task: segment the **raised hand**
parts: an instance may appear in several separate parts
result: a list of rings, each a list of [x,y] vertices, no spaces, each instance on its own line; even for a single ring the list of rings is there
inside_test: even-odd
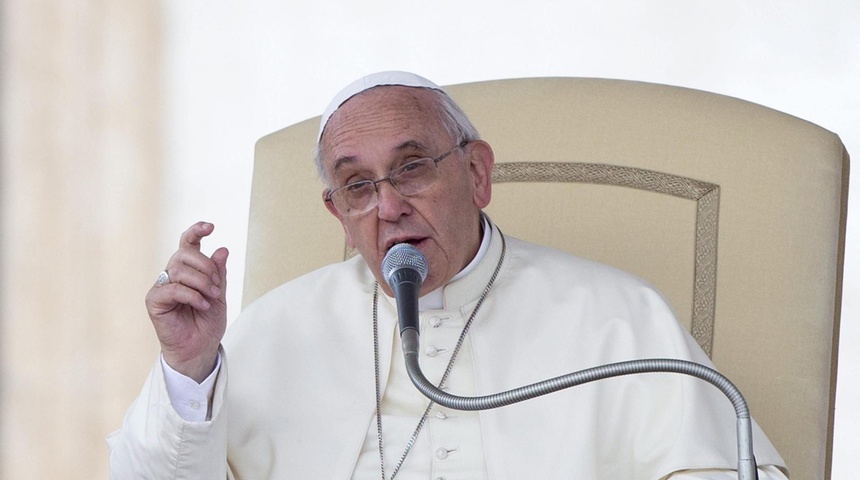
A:
[[[162,275],[146,295],[146,307],[159,339],[165,361],[176,371],[193,379],[199,383],[211,373],[214,367],[220,342],[226,329],[226,264],[228,253],[226,248],[219,248],[209,258],[200,251],[201,240],[213,232],[215,225],[199,221],[181,235],[179,248],[170,259],[165,270],[167,276]]]

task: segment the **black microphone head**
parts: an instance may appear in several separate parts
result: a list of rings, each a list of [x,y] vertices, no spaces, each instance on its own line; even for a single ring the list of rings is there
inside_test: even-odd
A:
[[[401,243],[395,245],[388,251],[383,260],[381,270],[384,278],[389,285],[391,285],[391,277],[394,272],[401,269],[406,268],[414,270],[420,277],[422,283],[428,274],[428,266],[425,257],[417,248],[410,244],[406,243]]]

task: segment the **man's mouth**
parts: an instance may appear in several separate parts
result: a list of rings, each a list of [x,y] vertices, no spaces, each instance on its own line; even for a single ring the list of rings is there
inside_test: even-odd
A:
[[[405,243],[409,244],[417,248],[420,248],[420,245],[424,242],[425,238],[419,238],[399,238],[389,242],[386,246],[386,251],[388,250],[396,244]]]

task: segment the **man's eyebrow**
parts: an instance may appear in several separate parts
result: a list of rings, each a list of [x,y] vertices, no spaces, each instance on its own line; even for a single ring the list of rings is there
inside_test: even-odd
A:
[[[335,172],[344,164],[355,162],[358,159],[354,156],[344,156],[335,160],[333,171]]]
[[[422,152],[427,151],[427,148],[422,144],[414,140],[409,140],[395,146],[392,150],[396,153],[401,153],[404,151],[415,151]],[[333,169],[335,173],[340,168],[346,164],[352,163],[357,161],[357,156],[342,156],[335,160]]]

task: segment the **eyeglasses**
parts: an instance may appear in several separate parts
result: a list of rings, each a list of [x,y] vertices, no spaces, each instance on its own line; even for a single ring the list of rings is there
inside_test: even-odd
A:
[[[437,180],[439,176],[437,164],[443,160],[455,151],[467,145],[470,141],[464,140],[452,149],[434,158],[423,158],[412,161],[390,171],[388,176],[375,180],[363,180],[351,183],[328,192],[325,201],[332,203],[340,214],[346,216],[352,216],[364,213],[378,205],[378,184],[387,181],[401,194],[405,196],[415,195],[426,189]]]

